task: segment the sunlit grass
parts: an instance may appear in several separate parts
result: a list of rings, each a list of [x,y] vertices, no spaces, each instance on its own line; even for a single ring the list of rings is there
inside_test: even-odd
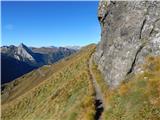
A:
[[[158,57],[148,56],[150,57],[147,57],[144,65],[142,65],[143,69],[143,72],[135,75],[131,75],[127,80],[127,81],[122,82],[122,84],[116,89],[112,89],[112,90],[107,86],[107,82],[104,81],[104,78],[97,68],[97,66],[93,61],[92,69],[96,77],[97,82],[101,88],[105,102],[105,109],[103,113],[103,120],[159,120],[160,118],[160,57],[156,56]]]
[[[145,65],[143,67],[143,72],[133,76],[130,78],[129,82],[123,82],[118,89],[117,89],[108,97],[108,101],[109,107],[106,109],[105,114],[105,120],[159,120],[160,118],[160,57],[155,57],[151,56],[153,57],[148,57],[147,56]]]
[[[39,72],[34,71],[18,79],[17,79],[16,83],[10,85],[7,88],[15,91],[10,92],[11,97],[2,107],[2,119],[5,120],[93,120],[95,115],[95,93],[91,78],[89,71],[88,62],[91,56],[95,49],[95,45],[91,45],[82,49],[80,52],[57,63],[47,68],[47,66],[40,68],[41,72],[46,73],[45,77],[39,76]],[[103,97],[105,104],[105,109],[102,115],[103,120],[160,120],[160,57],[148,56],[146,60],[144,65],[142,65],[143,69],[143,72],[137,74],[133,74],[126,80],[124,80],[118,88],[114,89],[110,89],[107,85],[101,72],[97,69],[97,65],[93,62],[92,66],[92,70],[101,89]],[[24,81],[28,81],[27,85],[32,82],[32,80],[37,80],[32,87],[23,89],[21,87],[15,87],[22,83],[25,87]],[[40,78],[40,83],[36,84],[39,80]],[[23,91],[18,91],[18,88]]]
[[[5,103],[2,107],[2,119],[5,120],[61,120],[76,120],[80,119],[87,120],[93,120],[95,115],[94,96],[94,90],[91,81],[91,77],[89,73],[88,62],[92,53],[93,53],[95,49],[95,45],[91,45],[84,48],[78,53],[74,55],[51,66],[49,73],[45,74],[46,76],[42,82],[32,87],[32,89],[27,89],[23,95],[23,93],[19,94],[16,98]],[[25,81],[30,81],[33,76],[35,80],[40,79],[39,75],[37,78],[32,74],[37,74],[35,70],[33,73],[29,73],[23,78],[19,78],[19,82],[20,80],[25,78]],[[41,70],[43,72],[47,71],[46,67],[42,67]],[[18,90],[15,92],[19,92]],[[56,70],[57,67],[57,72]]]

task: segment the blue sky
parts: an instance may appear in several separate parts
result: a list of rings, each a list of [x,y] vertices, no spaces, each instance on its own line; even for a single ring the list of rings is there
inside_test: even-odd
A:
[[[4,1],[6,2],[2,2],[2,9],[1,13],[2,17],[2,45],[17,45],[23,42],[25,44],[29,46],[34,46],[38,47],[45,46],[57,46],[78,45],[83,46],[92,43],[97,43],[100,39],[100,26],[98,21],[97,16],[98,1],[92,1],[88,2],[84,1],[78,2],[74,1],[70,2],[41,2],[35,2],[31,1],[23,2],[25,1],[13,2],[8,2]]]

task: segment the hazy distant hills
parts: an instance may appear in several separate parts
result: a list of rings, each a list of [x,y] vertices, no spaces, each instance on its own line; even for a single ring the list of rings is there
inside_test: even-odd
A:
[[[2,84],[10,81],[30,71],[34,69],[42,66],[47,64],[51,64],[58,61],[59,60],[76,52],[76,50],[62,47],[44,47],[38,48],[32,47],[30,48],[25,45],[23,43],[18,46],[11,45],[9,46],[3,46],[1,47],[1,51],[2,73]]]
[[[82,48],[82,46],[65,46],[65,48],[74,49],[74,50],[78,50]]]

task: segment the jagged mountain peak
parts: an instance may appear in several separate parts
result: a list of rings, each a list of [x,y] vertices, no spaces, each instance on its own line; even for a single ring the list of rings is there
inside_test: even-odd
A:
[[[25,46],[24,43],[20,43],[19,47],[20,46]]]
[[[18,46],[18,48],[28,48],[24,43],[20,43]]]
[[[21,43],[18,47],[19,49],[23,49],[30,53],[32,53],[32,52],[29,47],[28,48],[25,44]]]
[[[18,52],[18,55],[22,56],[22,59],[27,59],[33,61],[35,61],[34,57],[32,56],[33,52],[25,45],[22,43],[18,46],[17,54]]]

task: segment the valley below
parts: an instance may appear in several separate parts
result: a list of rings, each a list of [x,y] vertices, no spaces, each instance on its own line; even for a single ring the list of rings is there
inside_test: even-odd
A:
[[[28,47],[22,43],[18,46],[11,45],[9,46],[2,46],[1,49],[1,53],[2,71],[1,84],[3,84],[11,81],[27,73],[44,65],[52,64],[58,61],[59,60],[64,58],[78,51],[78,49],[74,49],[62,47],[42,47],[38,48],[34,47]],[[2,85],[3,87],[6,85]]]

